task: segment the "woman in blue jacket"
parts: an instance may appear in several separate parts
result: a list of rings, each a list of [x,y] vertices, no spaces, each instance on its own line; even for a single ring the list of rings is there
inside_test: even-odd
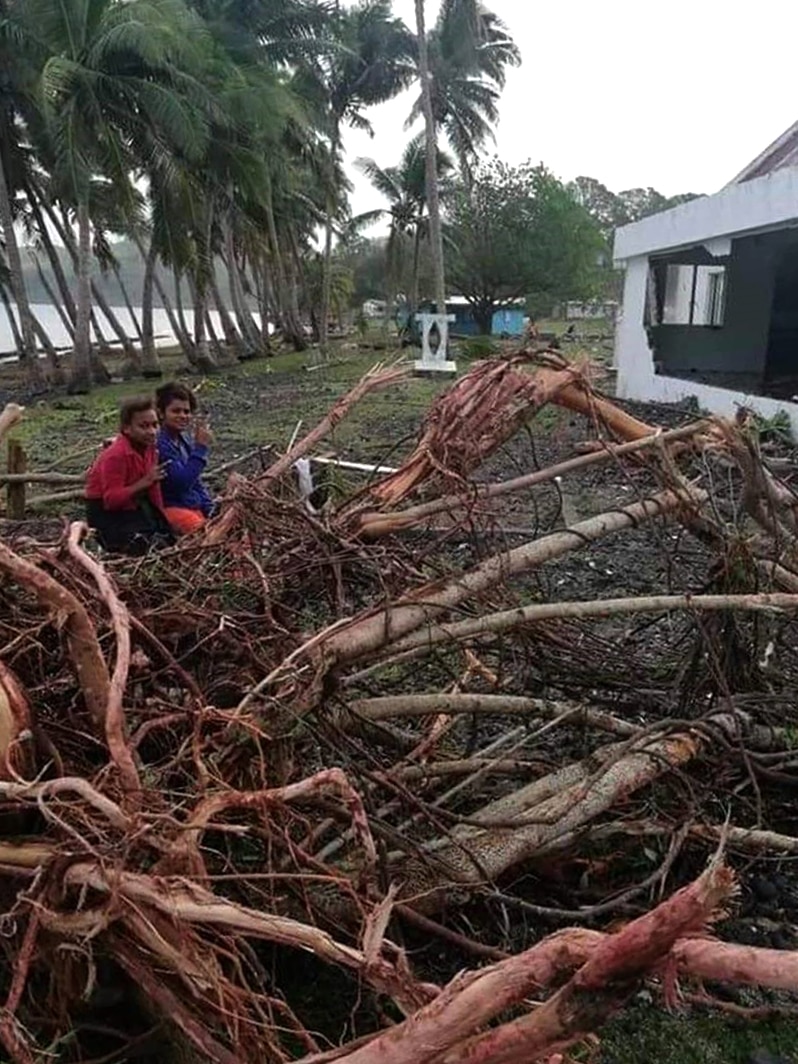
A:
[[[174,531],[179,534],[186,534],[200,529],[213,510],[213,501],[201,478],[206,466],[210,446],[213,440],[210,430],[204,420],[196,419],[197,401],[192,390],[178,383],[170,382],[156,390],[156,404],[160,421],[160,428],[157,441],[158,458],[165,471],[161,484],[164,503],[164,512]]]

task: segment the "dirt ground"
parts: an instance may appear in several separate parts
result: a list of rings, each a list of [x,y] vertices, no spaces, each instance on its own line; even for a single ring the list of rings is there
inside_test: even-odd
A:
[[[338,396],[386,353],[347,347],[321,367],[310,356],[287,354],[234,367],[222,376],[194,382],[217,435],[209,480],[220,490],[225,477],[214,477],[213,468],[247,456],[238,469],[253,474],[286,446],[301,420],[303,430],[312,426]],[[711,560],[705,547],[691,535],[661,522],[652,522],[548,566],[543,576],[517,585],[519,602],[536,598],[586,599],[663,591],[700,591],[709,579]],[[604,1032],[599,1060],[605,1064],[630,1064],[656,1058],[663,1064],[741,1064],[760,1046],[798,1058],[798,1027],[793,1020],[766,1016],[757,1024],[697,1008],[670,1016],[650,1007],[650,994],[642,992],[631,1011]],[[460,564],[506,542],[510,546],[588,516],[629,503],[655,486],[647,472],[610,463],[579,472],[566,481],[507,498],[494,512],[494,527],[488,536],[454,538],[449,547]],[[18,434],[27,450],[30,469],[81,472],[104,437],[113,433],[119,399],[142,390],[139,383],[118,383],[86,397],[32,396],[12,380],[0,378],[0,398],[24,401],[29,413]],[[600,694],[618,714],[654,714],[669,690],[684,717],[699,713],[694,703],[679,701],[686,674],[661,674],[657,648],[678,640],[677,622],[660,621],[642,633],[621,624],[597,624],[593,643],[585,647],[586,658],[604,654],[619,678],[616,688]],[[395,465],[410,451],[425,410],[445,382],[413,379],[365,401],[325,445],[325,451],[360,462]],[[717,933],[759,946],[798,949],[798,867],[791,861],[754,861],[732,857],[743,887],[738,906]],[[583,419],[546,411],[490,461],[478,478],[493,482],[570,457],[591,432]],[[553,863],[528,870],[521,894],[540,908],[575,909],[594,902],[590,883],[575,881]],[[516,911],[488,911],[475,904],[462,913],[463,921],[500,920],[508,921],[516,949],[570,921]],[[767,804],[764,827],[798,834],[794,792],[785,786]],[[625,404],[636,417],[670,428],[696,418],[695,407]],[[529,693],[552,695],[560,689],[557,673],[537,666],[532,657],[525,664]],[[436,944],[411,941],[414,962],[437,973],[442,967]],[[777,995],[728,994],[733,1005],[777,1008],[784,1003]],[[79,500],[36,509],[43,518],[80,514]],[[731,802],[739,823],[752,816],[752,795],[744,790]],[[798,650],[796,629],[787,625],[780,634],[791,653]],[[661,854],[640,852],[640,879]],[[181,377],[179,358],[167,363],[168,373]],[[636,672],[631,681],[623,665],[633,658]],[[645,895],[627,914],[649,907]],[[584,682],[588,694],[593,673],[587,669]],[[570,676],[570,690],[578,686],[578,677]],[[684,860],[699,860],[689,849]],[[490,735],[490,720],[480,725]],[[336,490],[338,472],[329,485]]]

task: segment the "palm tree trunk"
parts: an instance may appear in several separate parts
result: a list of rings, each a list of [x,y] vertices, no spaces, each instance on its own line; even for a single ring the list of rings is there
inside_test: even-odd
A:
[[[212,355],[209,348],[206,329],[207,293],[189,274],[189,285],[192,293],[194,308],[194,322],[193,353],[188,356],[191,363],[199,372],[207,374],[218,372],[219,367]]]
[[[179,342],[191,364],[194,365],[195,361],[194,341],[188,328],[184,310],[181,285],[182,281],[181,275],[177,268],[173,268],[175,303],[175,308],[180,329],[176,333]],[[189,284],[191,287],[191,281],[189,277]]]
[[[283,338],[292,345],[297,352],[305,350],[307,345],[301,324],[295,280],[292,275],[290,281],[277,230],[270,194],[266,198],[266,213],[268,234],[274,265],[278,301],[282,326]],[[293,250],[294,243],[289,235]]]
[[[135,331],[136,336],[141,344],[143,340],[142,328],[134,309],[126,286],[124,282],[118,262],[114,259],[112,267],[124,302]]]
[[[28,198],[39,232],[40,238],[55,278],[65,308],[74,326],[76,315],[76,307],[61,259],[50,235],[49,229],[42,215],[42,208],[70,254],[75,262],[74,240],[71,241],[72,247],[68,248],[69,240],[66,230],[50,204],[44,199],[36,186],[32,184],[27,187]]]
[[[319,339],[320,351],[323,357],[327,357],[329,353],[329,319],[332,285],[332,250],[333,228],[333,206],[332,195],[330,191],[327,198],[325,224],[325,240],[322,269],[322,286],[319,331]],[[333,141],[333,151],[337,142],[337,136]]]
[[[410,323],[414,321],[419,303],[419,281],[420,261],[421,239],[422,227],[420,218],[417,223],[414,238],[413,264],[412,271],[409,303]]]
[[[122,348],[125,357],[130,367],[139,370],[141,366],[141,358],[134,344],[111,306],[96,284],[92,281],[92,293],[98,300],[99,308],[116,336]]]
[[[226,352],[220,341],[219,337],[216,331],[209,306],[206,305],[205,320],[211,347],[212,347],[214,361],[219,365],[225,362],[229,363],[229,352]]]
[[[0,283],[0,299],[2,302],[8,319],[14,343],[14,350],[19,358],[24,347],[24,343],[14,310],[11,303],[6,285]],[[2,352],[3,355],[8,352]]]
[[[231,315],[221,295],[216,278],[214,269],[212,267],[209,278],[209,290],[219,315],[221,327],[225,338],[225,343],[236,357],[240,354],[242,349],[241,338]]]
[[[267,305],[266,284],[267,272],[265,262],[252,262],[252,270],[260,318],[260,331],[261,344],[266,353],[270,353],[269,322],[269,309]]]
[[[81,194],[77,209],[78,232],[77,289],[75,336],[72,369],[69,382],[69,393],[86,393],[90,391],[92,382],[91,347],[91,314],[92,310],[90,277],[91,255],[91,230],[88,199],[88,194]]]
[[[152,240],[145,255],[142,245],[137,241],[140,252],[144,258],[145,264],[142,292],[142,349],[141,353],[142,373],[145,379],[153,379],[162,377],[162,372],[155,344],[153,316],[154,282],[157,257],[157,247]]]
[[[190,335],[182,329],[180,322],[173,308],[172,304],[156,269],[153,278],[155,290],[161,300],[162,306],[167,316],[173,334],[180,344],[186,347],[191,347]]]
[[[52,383],[60,384],[63,380],[63,372],[57,351],[49,335],[44,327],[33,312],[31,312],[31,319],[34,332],[46,357]]]
[[[20,253],[15,231],[12,207],[2,156],[0,154],[0,223],[5,239],[5,250],[11,291],[16,304],[19,317],[21,346],[19,350],[19,356],[30,379],[35,382],[41,379],[41,368],[37,354],[31,310],[25,286]]]
[[[31,257],[35,265],[40,282],[46,293],[51,303],[57,312],[69,339],[74,343],[74,325],[53,286],[47,277],[42,265],[37,255],[32,253]]]
[[[228,221],[224,223],[225,253],[224,261],[228,272],[230,293],[237,324],[243,336],[247,350],[243,353],[245,357],[251,357],[257,351],[259,344],[259,339],[246,306],[235,254],[235,243],[232,224]]]
[[[415,0],[416,21],[419,52],[419,70],[426,137],[426,186],[430,233],[430,246],[433,274],[434,291],[438,314],[444,315],[446,311],[446,291],[437,165],[437,139],[430,78],[428,48],[425,23],[424,0]]]

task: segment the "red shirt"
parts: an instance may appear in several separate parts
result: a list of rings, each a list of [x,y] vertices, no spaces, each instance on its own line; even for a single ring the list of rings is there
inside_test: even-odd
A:
[[[101,501],[105,509],[110,511],[135,510],[139,501],[131,488],[157,464],[157,452],[154,445],[142,451],[134,447],[125,435],[121,434],[101,452],[87,473],[85,492],[85,498]],[[163,502],[160,482],[156,482],[147,489],[147,495],[153,505],[162,511]]]

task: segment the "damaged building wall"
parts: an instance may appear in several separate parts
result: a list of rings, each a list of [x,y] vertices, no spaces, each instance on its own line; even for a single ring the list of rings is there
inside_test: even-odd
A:
[[[736,388],[722,385],[718,378],[711,384],[687,374],[680,376],[664,371],[661,365],[659,374],[655,372],[654,357],[645,320],[649,283],[649,259],[645,254],[626,260],[625,267],[623,309],[616,332],[615,367],[617,374],[617,393],[619,397],[647,401],[678,402],[693,397],[703,408],[732,417],[742,403],[768,418],[785,411],[790,418],[794,431],[798,436],[798,404],[766,397],[743,385]],[[707,333],[720,334],[724,329],[708,329]],[[766,304],[763,296],[758,303],[760,311]],[[772,303],[773,286],[771,277],[769,289]],[[752,307],[752,321],[756,320],[756,308]],[[730,308],[730,298],[727,297],[727,313]],[[761,338],[761,324],[757,335]]]
[[[731,257],[722,261],[726,267],[724,310],[722,324],[676,324],[667,322],[649,326],[649,335],[657,372],[697,380],[712,385],[746,391],[760,392],[765,383],[776,275],[786,248],[798,242],[798,234],[793,230],[780,231],[733,240]],[[697,302],[700,308],[704,305],[699,291]],[[669,256],[669,261],[680,256]]]

